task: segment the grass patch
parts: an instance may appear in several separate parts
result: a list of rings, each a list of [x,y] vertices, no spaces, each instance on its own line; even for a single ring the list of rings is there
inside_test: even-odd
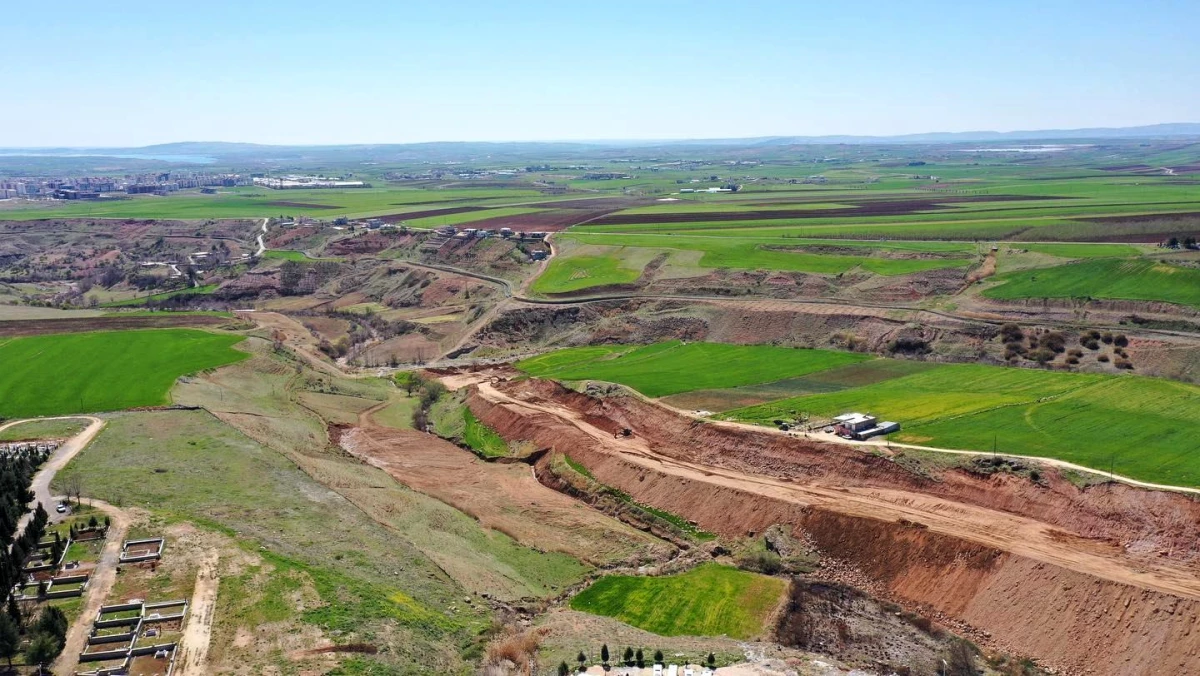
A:
[[[1018,271],[1000,275],[995,278],[1001,284],[986,289],[981,293],[986,297],[1000,299],[1044,298],[1088,298],[1157,301],[1200,307],[1200,269],[1177,266],[1146,259],[1100,259],[1048,268]]]
[[[59,334],[13,338],[0,343],[0,415],[11,417],[57,415],[168,404],[168,390],[179,376],[235,362],[245,358],[246,354],[232,349],[233,345],[243,340],[242,336],[184,329],[145,330]]]
[[[267,259],[294,261],[302,262],[309,260],[302,251],[286,250],[265,250],[262,254],[262,258]]]
[[[87,427],[89,421],[82,419],[57,419],[55,420],[32,420],[17,424],[0,431],[0,442],[48,439],[62,439],[73,437]]]
[[[746,640],[762,633],[766,619],[779,602],[787,585],[781,580],[709,562],[684,574],[662,577],[606,576],[570,600],[570,607],[576,610],[614,618],[638,628],[665,636],[726,636]]]
[[[774,381],[784,377],[796,377],[871,359],[870,356],[852,353],[755,345],[734,345],[719,343],[670,341],[646,346],[599,346],[564,349],[518,362],[516,367],[531,375],[562,380],[601,380],[625,384],[651,397],[659,397],[695,390],[733,387]]]
[[[219,285],[214,283],[196,287],[192,287],[154,294],[140,297],[103,303],[99,306],[105,308],[134,306],[143,305],[150,301],[158,301],[179,296],[196,295],[205,295],[213,293]]]
[[[620,257],[600,256],[576,256],[567,258],[555,257],[547,267],[544,273],[538,277],[530,287],[533,292],[544,294],[564,293],[594,287],[636,282],[641,275],[641,267],[630,267]]]
[[[504,457],[510,454],[509,444],[493,429],[477,419],[470,409],[464,406],[463,411],[464,425],[463,442],[471,448],[486,457]]]

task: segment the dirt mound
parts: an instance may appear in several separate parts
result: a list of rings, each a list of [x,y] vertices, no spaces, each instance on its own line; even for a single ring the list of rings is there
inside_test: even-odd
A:
[[[1200,613],[1200,579],[1188,561],[1195,557],[1200,508],[1184,496],[1108,486],[1084,491],[1053,477],[1049,489],[1011,476],[977,476],[957,470],[935,478],[913,475],[889,460],[845,447],[689,419],[633,397],[592,398],[543,381],[525,380],[494,386],[481,382],[467,399],[474,413],[507,438],[531,439],[539,446],[558,449],[587,466],[599,481],[629,493],[635,500],[694,519],[701,527],[732,537],[761,532],[773,524],[786,524],[813,542],[824,558],[859,572],[884,594],[965,628],[1008,652],[1032,655],[1066,671],[1123,674],[1181,673],[1200,650],[1200,634],[1190,630]],[[624,426],[634,430],[633,439],[612,438]]]

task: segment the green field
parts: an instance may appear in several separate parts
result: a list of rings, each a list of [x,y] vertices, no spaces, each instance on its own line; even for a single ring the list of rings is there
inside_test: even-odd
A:
[[[861,387],[798,397],[732,411],[724,415],[744,421],[767,424],[776,419],[791,419],[796,411],[824,417],[857,410],[902,423],[902,432],[892,435],[891,440],[928,446],[966,450],[989,451],[995,446],[1002,453],[1057,458],[1106,472],[1112,465],[1117,473],[1150,482],[1186,486],[1200,486],[1200,453],[1195,444],[1195,431],[1200,428],[1200,387],[1156,378],[1069,373],[968,364],[950,364]]]
[[[464,406],[463,411],[464,423],[463,442],[470,447],[486,457],[504,457],[509,455],[509,445],[497,432],[477,419],[470,409]]]
[[[1200,269],[1167,264],[1148,259],[1123,260],[1119,259],[1100,259],[1041,269],[1016,271],[1000,275],[995,278],[1000,284],[984,290],[983,295],[990,298],[1003,299],[1042,298],[1088,298],[1157,301],[1200,307]]]
[[[255,218],[301,215],[327,219],[343,216],[357,217],[418,211],[468,204],[485,206],[500,201],[545,199],[538,191],[518,188],[475,188],[427,189],[394,187],[377,187],[358,189],[329,189],[275,190],[259,187],[236,187],[222,190],[212,196],[186,190],[168,196],[140,195],[112,201],[65,201],[0,209],[0,219],[19,220],[74,217],[185,219],[230,218]]]
[[[267,250],[262,253],[262,258],[267,259],[274,259],[290,261],[303,262],[310,259],[302,252],[291,250]]]
[[[962,242],[893,242],[801,239],[787,236],[699,236],[644,234],[572,234],[558,236],[559,251],[545,271],[531,287],[534,292],[548,294],[569,292],[592,287],[633,282],[639,278],[647,264],[657,256],[666,256],[665,265],[680,268],[685,276],[701,275],[716,269],[758,269],[836,275],[859,268],[874,274],[890,276],[944,268],[966,267],[974,261],[975,244]],[[820,252],[831,247],[843,253]]]
[[[218,285],[214,283],[197,287],[192,287],[171,291],[117,301],[108,302],[100,304],[100,307],[110,308],[113,307],[125,307],[143,305],[150,301],[159,301],[178,296],[211,294],[217,289]]]
[[[231,347],[244,337],[185,329],[155,329],[147,330],[63,334],[13,338],[0,342],[0,415],[7,417],[24,417],[114,410],[168,404],[168,391],[179,376],[231,363],[247,357]]]
[[[755,345],[734,345],[718,343],[670,341],[646,346],[596,346],[564,349],[517,362],[517,368],[531,375],[562,380],[600,380],[625,384],[653,398],[694,390],[734,387],[800,376],[871,359],[868,355],[840,352]]]
[[[739,639],[748,639],[762,634],[766,619],[779,603],[787,585],[784,580],[746,572],[709,562],[683,574],[663,577],[605,576],[570,600],[570,607],[576,610],[614,618],[638,628],[665,636],[726,636]]]
[[[532,292],[545,294],[564,293],[592,287],[631,283],[637,281],[645,264],[640,267],[628,267],[628,262],[617,256],[586,256],[556,257],[551,261],[544,273],[537,278],[531,286]]]

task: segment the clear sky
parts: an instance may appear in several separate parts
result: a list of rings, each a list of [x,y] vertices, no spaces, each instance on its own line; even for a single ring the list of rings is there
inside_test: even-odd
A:
[[[1064,128],[1200,121],[1200,2],[1071,0],[788,2],[461,1],[209,0],[202,2],[13,1],[0,10],[0,146],[120,146],[190,140],[309,144],[482,140],[657,139]]]

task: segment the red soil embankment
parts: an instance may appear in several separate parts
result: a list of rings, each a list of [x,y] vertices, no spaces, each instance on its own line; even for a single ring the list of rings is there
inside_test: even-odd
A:
[[[974,627],[999,648],[1033,656],[1057,668],[1078,673],[1135,674],[1186,673],[1200,658],[1200,632],[1191,631],[1200,615],[1200,576],[1183,561],[1193,555],[1198,508],[1185,497],[1116,486],[1082,491],[1056,479],[1048,489],[1013,476],[984,478],[950,471],[939,481],[918,477],[886,460],[853,449],[696,421],[632,397],[591,398],[540,380],[474,387],[468,401],[475,414],[509,439],[525,439],[567,453],[587,466],[599,481],[626,491],[638,501],[682,515],[721,535],[738,537],[781,522],[808,536],[826,558],[844,562],[863,574],[883,593]],[[633,439],[612,437],[623,426],[635,430]]]

